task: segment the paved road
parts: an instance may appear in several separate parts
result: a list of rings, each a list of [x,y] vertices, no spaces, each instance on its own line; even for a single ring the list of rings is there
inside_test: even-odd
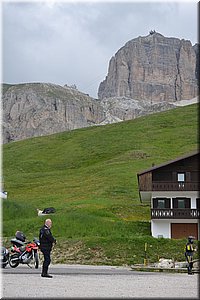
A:
[[[134,271],[130,268],[107,266],[68,265],[50,265],[50,272],[53,276],[52,279],[40,277],[41,269],[31,269],[24,265],[13,269],[8,266],[2,270],[1,279],[1,294],[3,299],[14,298],[26,298],[36,298],[40,299],[45,298],[93,298],[127,298],[131,299],[138,298],[164,298],[168,299],[183,298],[198,299],[199,292],[198,289],[198,274],[190,275],[179,273],[139,272]]]

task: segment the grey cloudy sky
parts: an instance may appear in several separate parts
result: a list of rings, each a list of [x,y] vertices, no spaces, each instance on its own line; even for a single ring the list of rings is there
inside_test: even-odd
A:
[[[190,40],[194,45],[197,41],[197,1],[162,1],[158,2],[150,1],[143,2],[127,1],[89,1],[42,1],[9,1],[3,0],[1,10],[3,19],[2,24],[2,82],[7,83],[38,82],[48,82],[62,85],[66,84],[70,85],[75,84],[79,90],[96,98],[99,85],[107,74],[109,61],[112,56],[128,41],[139,36],[146,36],[153,29],[167,37],[176,37]]]

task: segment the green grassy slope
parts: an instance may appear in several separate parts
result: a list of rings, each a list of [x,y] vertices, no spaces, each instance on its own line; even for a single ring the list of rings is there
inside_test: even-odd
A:
[[[137,182],[137,173],[147,168],[151,167],[152,163],[159,164],[198,149],[198,104],[186,106],[129,121],[103,126],[93,127],[10,143],[3,146],[3,172],[5,188],[8,192],[8,199],[3,201],[3,237],[8,240],[18,230],[22,230],[30,239],[34,236],[38,236],[38,231],[45,217],[38,217],[36,210],[52,206],[56,208],[56,213],[52,215],[53,225],[52,232],[57,238],[58,242],[54,252],[54,262],[66,262],[120,264],[142,262],[144,254],[143,250],[139,255],[138,250],[145,242],[155,245],[157,252],[155,253],[149,248],[151,260],[155,260],[160,256],[181,258],[184,241],[158,240],[151,237],[150,230],[150,206],[140,203]],[[176,250],[177,245],[181,245],[180,253]],[[58,257],[58,250],[62,248],[62,254]]]

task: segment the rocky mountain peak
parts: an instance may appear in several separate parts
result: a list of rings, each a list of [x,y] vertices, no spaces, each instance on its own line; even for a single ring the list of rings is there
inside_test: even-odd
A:
[[[165,37],[159,33],[152,31],[146,36],[140,36],[129,41],[121,48],[117,52],[111,59],[109,63],[108,73],[104,81],[99,84],[98,95],[99,99],[114,97],[127,97],[138,100],[145,100],[155,102],[172,102],[195,98],[198,93],[197,54],[196,47],[193,47],[189,40],[180,39],[172,37]]]

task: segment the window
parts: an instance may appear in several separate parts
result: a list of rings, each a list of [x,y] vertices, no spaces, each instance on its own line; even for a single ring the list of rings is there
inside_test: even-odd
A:
[[[184,182],[185,180],[185,173],[179,173],[177,174],[178,180],[178,182]]]
[[[185,183],[184,185],[185,179],[185,173],[177,173],[177,175],[178,185],[179,189],[184,189]]]
[[[191,199],[189,198],[173,198],[173,208],[178,209],[184,209],[191,208]]]
[[[170,198],[153,198],[153,208],[157,209],[161,209],[170,208]]]
[[[160,209],[165,208],[165,200],[163,199],[158,199],[158,203],[157,208],[162,208]]]
[[[178,208],[185,208],[185,203],[184,199],[178,199]]]

